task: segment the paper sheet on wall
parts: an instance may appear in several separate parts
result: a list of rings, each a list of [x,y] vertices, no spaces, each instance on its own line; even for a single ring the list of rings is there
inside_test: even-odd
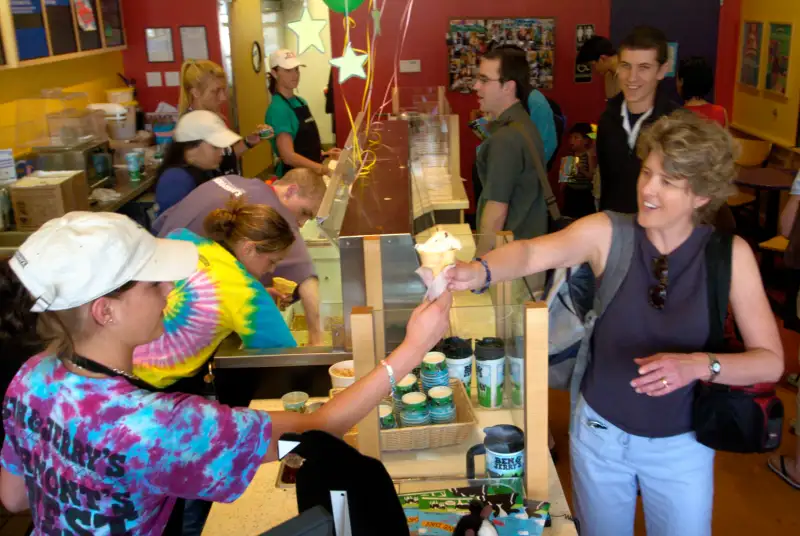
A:
[[[167,72],[163,74],[165,78],[165,83],[167,87],[180,87],[180,72]]]
[[[162,78],[162,74],[159,72],[146,72],[147,86],[150,87],[162,87],[163,85]]]

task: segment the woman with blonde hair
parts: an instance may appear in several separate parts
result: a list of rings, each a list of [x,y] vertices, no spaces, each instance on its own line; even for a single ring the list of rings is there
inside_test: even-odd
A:
[[[783,369],[783,351],[774,316],[770,309],[753,252],[742,238],[723,235],[707,224],[730,193],[736,173],[734,139],[723,127],[681,109],[657,121],[639,136],[638,153],[643,163],[637,186],[638,212],[635,217],[609,212],[584,217],[560,232],[504,246],[471,263],[461,263],[447,273],[451,290],[486,289],[490,282],[510,280],[551,269],[588,263],[600,282],[596,297],[600,309],[587,317],[587,333],[573,373],[570,439],[574,502],[585,536],[632,535],[638,488],[642,495],[648,536],[676,534],[698,536],[711,535],[714,450],[699,442],[693,429],[692,412],[695,385],[702,380],[724,385],[743,386],[780,380]],[[723,344],[725,306],[718,299],[725,290],[746,349],[740,353],[716,352]]]
[[[223,117],[223,106],[228,100],[228,89],[226,76],[221,66],[209,60],[187,60],[182,64],[179,109],[181,115],[196,110],[207,110]],[[209,178],[225,175],[241,175],[238,159],[249,149],[265,141],[260,135],[261,131],[270,129],[267,125],[260,125],[256,131],[242,138],[234,144],[225,148],[223,157],[216,171]]]
[[[52,341],[48,350],[28,360],[13,380],[4,398],[2,415],[7,435],[1,451],[0,500],[12,513],[30,509],[35,535],[64,533],[154,535],[181,533],[167,523],[178,498],[231,502],[244,493],[262,463],[277,460],[277,439],[287,433],[320,430],[340,436],[366,416],[389,391],[393,381],[419,365],[426,352],[442,337],[448,325],[450,297],[447,293],[436,302],[423,304],[411,316],[404,341],[381,365],[312,414],[261,411],[232,408],[200,396],[155,392],[133,374],[133,349],[158,337],[165,328],[162,314],[174,281],[186,279],[197,269],[198,250],[191,241],[157,239],[123,215],[107,213],[74,212],[46,223],[22,244],[10,267],[28,291],[27,306],[41,315]]]

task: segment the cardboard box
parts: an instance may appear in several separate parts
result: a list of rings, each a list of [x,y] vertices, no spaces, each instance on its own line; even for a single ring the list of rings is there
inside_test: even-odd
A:
[[[62,216],[68,212],[82,210],[89,210],[89,189],[84,171],[68,171],[46,172],[39,171],[34,174],[23,178],[12,184],[10,188],[11,198],[17,229],[24,231],[33,231],[49,220]]]

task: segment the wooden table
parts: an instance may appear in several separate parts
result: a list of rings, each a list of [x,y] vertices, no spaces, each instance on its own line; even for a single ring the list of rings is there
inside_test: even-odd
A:
[[[774,168],[742,168],[734,184],[754,189],[756,193],[757,204],[760,208],[760,197],[762,192],[766,192],[767,200],[765,231],[765,239],[778,235],[778,224],[780,208],[780,192],[790,190],[794,176],[785,170]]]

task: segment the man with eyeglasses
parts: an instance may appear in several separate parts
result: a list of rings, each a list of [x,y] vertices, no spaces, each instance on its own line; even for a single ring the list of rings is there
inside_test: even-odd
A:
[[[547,233],[548,218],[545,198],[540,181],[548,178],[538,176],[537,167],[544,169],[546,162],[542,139],[539,132],[522,103],[531,91],[529,66],[524,52],[514,48],[499,47],[489,52],[482,58],[474,89],[478,95],[481,111],[491,116],[493,120],[489,127],[490,135],[479,149],[476,162],[478,177],[483,187],[477,208],[479,238],[477,252],[480,257],[493,247],[495,234],[500,231],[511,231],[516,239],[528,239]]]
[[[320,311],[319,283],[313,262],[300,232],[300,228],[309,220],[315,217],[326,191],[324,178],[307,168],[298,168],[290,171],[271,185],[257,179],[250,179],[232,175],[211,180],[198,187],[179,203],[162,214],[153,225],[153,232],[162,237],[176,229],[185,228],[205,237],[204,220],[214,210],[224,208],[231,198],[244,196],[249,204],[263,204],[275,209],[293,228],[295,240],[287,255],[278,265],[274,272],[265,276],[261,281],[278,302],[287,303],[297,298],[302,302],[308,326],[310,347],[323,345]],[[273,288],[273,280],[277,276],[298,284],[293,296],[287,296]]]
[[[606,109],[599,120],[596,147],[601,181],[600,209],[632,214],[638,211],[636,186],[642,163],[636,155],[636,143],[642,130],[663,116],[668,115],[680,107],[677,103],[672,102],[666,93],[658,89],[668,70],[668,44],[663,32],[655,28],[643,26],[636,28],[624,39],[619,48],[617,75],[622,93],[609,100]]]

